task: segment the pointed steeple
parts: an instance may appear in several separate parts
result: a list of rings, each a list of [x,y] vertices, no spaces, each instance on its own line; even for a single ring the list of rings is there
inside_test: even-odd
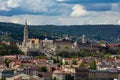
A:
[[[27,18],[25,21],[24,34],[24,42],[25,44],[28,40],[28,31],[27,22]]]
[[[25,21],[25,28],[27,28],[27,18]]]

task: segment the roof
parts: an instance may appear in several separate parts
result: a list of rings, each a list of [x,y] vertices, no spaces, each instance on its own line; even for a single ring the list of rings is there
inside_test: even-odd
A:
[[[91,72],[97,73],[95,72],[102,73],[118,73],[118,70],[113,70],[107,69],[109,70],[88,70]]]
[[[71,74],[73,72],[67,71],[56,70],[52,73],[55,74],[64,74],[62,75],[67,74]]]
[[[60,70],[56,70],[52,73],[57,74],[62,74],[62,71]]]
[[[45,72],[41,72],[37,75],[39,75],[39,77],[49,77],[51,75],[49,73]]]
[[[78,47],[91,47],[91,44],[87,43],[78,43]]]
[[[3,56],[3,58],[10,58],[15,59],[17,57],[14,55],[5,55],[7,56]]]
[[[29,79],[31,77],[28,75],[24,74],[20,74],[12,77],[9,78],[13,79],[17,79],[21,77],[23,77]]]
[[[54,43],[57,44],[73,44],[72,41],[68,40],[64,40],[56,41],[55,39]]]
[[[78,65],[65,65],[65,68],[78,68],[80,66]]]
[[[72,58],[62,58],[65,60],[72,60]]]
[[[120,45],[118,44],[107,44],[107,46],[114,47],[118,47]]]

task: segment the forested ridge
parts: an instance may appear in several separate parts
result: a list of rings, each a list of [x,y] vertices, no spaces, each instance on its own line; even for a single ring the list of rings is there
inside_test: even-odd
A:
[[[31,37],[43,39],[46,37],[51,38],[60,38],[64,35],[68,34],[73,38],[75,38],[80,39],[82,35],[86,35],[87,39],[92,40],[105,40],[109,42],[119,42],[120,34],[120,25],[73,25],[69,26],[63,25],[64,26],[48,25],[36,25],[38,26],[33,25],[29,25],[28,27],[29,31],[29,37]],[[0,40],[7,40],[5,41],[9,40],[12,41],[10,40],[17,41],[22,41],[23,35],[23,33],[24,25],[10,23],[6,23],[0,22]]]

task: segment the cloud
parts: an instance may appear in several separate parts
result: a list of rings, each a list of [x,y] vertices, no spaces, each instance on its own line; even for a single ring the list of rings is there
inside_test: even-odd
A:
[[[21,4],[21,2],[24,0],[3,0],[5,1],[0,1],[0,11],[10,11],[11,9],[19,7]]]
[[[24,18],[28,18],[29,22],[27,23],[35,25],[40,24],[47,24],[64,25],[77,25],[86,23],[91,24],[110,24],[117,24],[118,17],[120,17],[119,12],[120,14],[120,8],[119,10],[120,4],[120,0],[0,0],[0,21],[5,22],[10,22],[24,24]]]
[[[22,9],[28,11],[32,12],[30,11],[37,12],[47,12],[48,11],[48,7],[52,5],[50,4],[53,4],[51,0],[46,1],[48,0],[25,0],[23,3],[25,4],[21,6]],[[28,6],[29,5],[31,6]]]
[[[120,13],[120,3],[114,3],[112,4],[111,5],[111,10],[114,11],[119,11]]]
[[[75,4],[88,3],[116,3],[120,2],[120,0],[56,0],[56,2],[62,2],[70,4]]]
[[[58,2],[63,2],[67,0],[65,0],[55,0]]]
[[[20,7],[22,9],[27,11],[40,12],[41,11],[42,12],[47,11],[47,7],[49,7],[52,3],[53,5],[52,1],[53,2],[52,0],[2,0],[4,1],[0,1],[0,10],[6,11],[10,11],[11,9]]]
[[[84,8],[85,7],[87,11],[99,11],[97,12],[102,11],[110,11],[111,9],[111,4],[109,3],[110,4],[102,3],[97,3],[93,4],[83,4]]]
[[[54,24],[59,24],[57,23],[61,24],[60,23],[57,19],[59,17],[55,16],[47,16],[35,15],[31,15],[27,14],[25,15],[21,15],[7,16],[0,16],[0,22],[8,22],[13,23],[24,24],[26,18],[28,21],[28,25],[41,25]]]
[[[117,23],[119,26],[120,24],[120,18]]]
[[[22,1],[24,0],[8,0],[7,3],[7,7],[10,8],[16,8],[20,6]]]
[[[47,15],[51,16],[60,15],[68,15],[71,11],[72,5],[61,3],[60,4],[55,2],[54,0],[7,0],[3,1],[0,1],[3,3],[0,3],[0,15],[4,15],[4,16],[8,15],[9,16],[23,14],[27,14],[42,15]]]
[[[6,1],[0,1],[0,11],[8,11],[10,9],[8,9]]]
[[[113,10],[116,11],[120,11],[119,7],[120,7],[119,3],[112,3],[113,4],[115,5],[112,5],[112,9],[111,8],[111,3],[99,3],[100,2],[94,3],[91,2],[94,1],[100,1],[101,0],[96,0],[0,0],[0,15],[9,16],[15,15],[28,14],[40,15],[55,16],[67,15],[71,14],[72,17],[72,15],[75,16],[84,15],[84,12],[86,15],[86,12],[91,11],[97,11],[95,12],[102,11],[108,11]],[[79,1],[85,1],[83,2],[89,1],[92,3],[79,3],[81,2]],[[66,3],[66,1],[72,3],[70,4]],[[101,1],[109,1],[107,0],[102,0]],[[72,10],[72,14],[71,12]],[[60,2],[62,3],[59,3]],[[116,6],[118,7],[115,7]]]
[[[77,5],[73,6],[72,10],[73,10],[71,14],[71,16],[81,16],[86,14],[87,12],[84,8],[84,7],[80,5]]]
[[[114,12],[116,13],[112,12],[99,12],[101,13],[93,12],[89,12],[89,14],[87,14],[87,15],[83,17],[84,16],[76,16],[78,17],[74,16],[67,16],[63,15],[59,16],[49,16],[33,15],[28,15],[30,14],[22,15],[6,16],[0,16],[0,22],[10,22],[15,23],[24,24],[24,20],[26,19],[28,20],[28,24],[31,25],[46,25],[50,24],[57,25],[82,25],[86,23],[87,24],[118,24],[118,17],[120,17],[119,12]]]

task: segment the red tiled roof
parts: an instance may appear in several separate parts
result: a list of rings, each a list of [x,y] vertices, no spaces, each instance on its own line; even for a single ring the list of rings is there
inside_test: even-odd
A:
[[[49,77],[49,73],[44,72],[46,73],[41,73],[41,71],[38,75],[42,77]]]
[[[63,73],[62,72],[61,70],[56,70],[52,73],[59,74]]]
[[[118,44],[107,44],[107,46],[114,47],[116,47],[120,45]]]
[[[64,58],[64,60],[72,60],[72,58]]]
[[[17,57],[13,55],[5,55],[7,56],[3,56],[3,58],[10,58],[15,59]]]

